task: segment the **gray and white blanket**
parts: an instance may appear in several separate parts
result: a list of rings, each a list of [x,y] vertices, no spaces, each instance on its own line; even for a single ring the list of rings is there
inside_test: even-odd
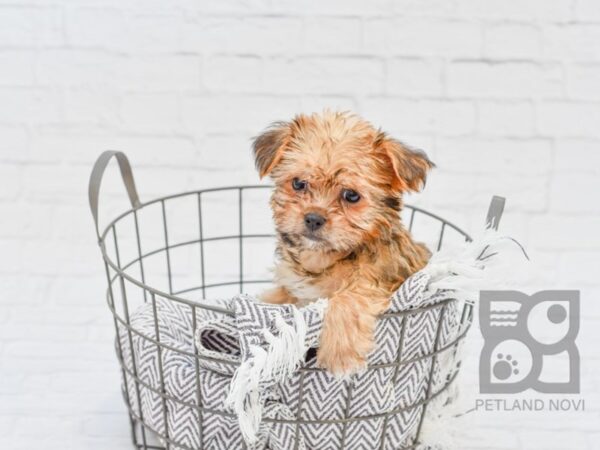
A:
[[[426,399],[436,395],[453,378],[458,366],[454,342],[461,333],[461,318],[467,295],[473,293],[488,255],[493,253],[489,238],[463,251],[460,261],[434,257],[428,266],[408,279],[393,295],[388,315],[377,324],[376,346],[368,358],[370,369],[341,380],[316,367],[313,348],[317,347],[326,299],[302,308],[261,304],[255,298],[243,295],[219,302],[235,312],[233,317],[196,308],[196,319],[190,306],[157,299],[155,312],[150,302],[136,311],[131,320],[132,328],[153,339],[160,337],[160,342],[168,347],[159,353],[156,343],[133,332],[130,339],[124,327],[119,332],[124,361],[131,373],[135,370],[141,382],[137,387],[129,374],[124,385],[133,411],[152,429],[169,437],[173,448],[224,450],[250,449],[255,450],[339,450],[394,450],[412,445],[418,430]],[[166,396],[160,396],[162,379]],[[157,331],[154,322],[155,314],[158,320]],[[437,351],[436,358],[427,356]],[[141,405],[137,400],[138,389]]]

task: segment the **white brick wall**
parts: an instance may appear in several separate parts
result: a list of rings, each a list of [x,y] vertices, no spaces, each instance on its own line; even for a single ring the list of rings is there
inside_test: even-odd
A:
[[[579,340],[583,364],[582,384],[586,413],[476,413],[467,433],[469,449],[600,449],[600,355],[597,344],[600,331],[600,2],[593,0],[380,0],[374,1],[218,0],[0,0],[0,448],[130,449],[128,428],[112,346],[112,323],[102,297],[104,277],[87,204],[86,182],[94,160],[104,148],[121,148],[130,155],[143,199],[183,190],[256,181],[248,140],[269,122],[325,107],[354,109],[403,140],[426,149],[439,166],[431,176],[426,192],[411,199],[473,230],[480,224],[492,193],[509,197],[503,228],[528,248],[538,270],[529,280],[532,289],[556,287],[582,289],[583,319]],[[126,206],[123,190],[113,172],[103,186],[102,201],[113,214]],[[473,361],[480,343],[477,330],[473,331]],[[472,363],[466,376],[476,379]]]

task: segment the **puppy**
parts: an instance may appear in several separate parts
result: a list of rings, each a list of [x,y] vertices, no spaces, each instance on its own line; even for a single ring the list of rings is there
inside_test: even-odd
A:
[[[388,309],[391,295],[409,276],[424,267],[430,254],[424,245],[413,241],[400,219],[403,192],[418,190],[424,185],[427,173],[434,165],[424,153],[409,148],[355,115],[327,111],[322,114],[299,115],[289,122],[277,122],[254,140],[253,147],[257,168],[261,178],[269,175],[276,185],[270,201],[277,232],[277,265],[275,269],[275,288],[262,294],[264,301],[276,304],[294,303],[304,304],[322,297],[329,299],[316,360],[320,366],[337,375],[349,374],[365,366],[367,356],[373,346],[373,336],[378,316]]]

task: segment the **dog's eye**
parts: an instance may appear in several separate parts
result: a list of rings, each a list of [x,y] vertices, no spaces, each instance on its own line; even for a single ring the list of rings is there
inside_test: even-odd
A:
[[[299,191],[305,190],[307,186],[307,182],[305,180],[301,180],[298,178],[294,178],[292,181],[292,186],[294,190]]]
[[[360,193],[359,195],[356,191],[349,189],[345,189],[342,193],[342,195],[343,199],[350,203],[357,203],[360,199]]]

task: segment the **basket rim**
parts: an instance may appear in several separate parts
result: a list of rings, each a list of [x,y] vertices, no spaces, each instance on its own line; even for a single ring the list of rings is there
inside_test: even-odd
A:
[[[113,261],[108,255],[105,244],[109,233],[121,219],[133,214],[137,225],[137,211],[151,205],[186,196],[201,196],[201,194],[225,191],[236,191],[241,192],[245,190],[262,189],[271,189],[275,186],[269,184],[261,185],[249,185],[227,186],[186,191],[155,198],[145,202],[141,202],[137,205],[126,210],[117,216],[106,225],[103,232],[99,234],[98,242],[104,262],[116,272],[115,277],[109,281],[109,289],[111,289],[112,283],[116,277],[120,276],[130,282],[154,295],[194,307],[198,307],[215,312],[233,316],[234,314],[232,310],[202,302],[192,300],[173,294],[168,293],[153,287],[135,278],[128,274]],[[441,222],[442,227],[450,227],[463,236],[464,236],[467,242],[472,240],[471,236],[459,227],[438,215],[420,207],[409,204],[403,204],[403,208],[407,208],[411,210],[413,218],[416,211],[420,213],[433,218]],[[240,237],[235,235],[229,237],[234,238]]]

